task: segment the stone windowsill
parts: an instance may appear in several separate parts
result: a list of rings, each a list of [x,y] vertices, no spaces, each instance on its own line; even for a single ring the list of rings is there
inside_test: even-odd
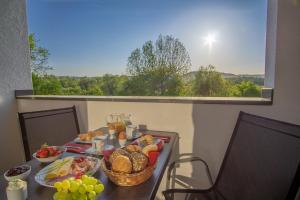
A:
[[[178,103],[199,104],[222,104],[245,105],[272,105],[272,98],[252,97],[172,97],[150,96],[71,96],[49,95],[16,95],[16,99],[39,100],[58,100],[81,101],[103,101],[110,102],[128,102],[163,103]]]

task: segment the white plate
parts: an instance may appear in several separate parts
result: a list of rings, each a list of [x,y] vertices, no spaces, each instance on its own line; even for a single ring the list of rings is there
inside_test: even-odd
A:
[[[83,141],[79,139],[81,138],[78,137],[74,139],[75,144],[76,143],[87,144],[92,144],[92,141]]]
[[[35,177],[35,181],[41,185],[47,187],[53,187],[54,183],[58,181],[61,181],[68,178],[73,177],[75,176],[73,175],[69,175],[62,177],[54,179],[49,180],[47,181],[46,182],[45,177],[48,171],[48,169],[50,166],[51,168],[54,163],[52,163],[42,169],[37,173]],[[83,156],[80,155],[76,156],[71,156],[74,157],[86,157],[94,160],[96,163],[95,167],[89,171],[84,174],[91,175],[92,175],[96,173],[100,166],[100,160],[97,158],[87,156]]]
[[[100,153],[93,148],[95,147],[91,147],[87,149],[86,148],[85,153],[90,154],[95,156],[102,155],[104,154]]]

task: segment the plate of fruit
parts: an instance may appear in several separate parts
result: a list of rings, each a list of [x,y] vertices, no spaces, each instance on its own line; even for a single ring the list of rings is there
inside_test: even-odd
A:
[[[100,160],[96,158],[87,156],[81,156],[77,155],[79,156],[70,156],[60,159],[59,159],[52,163],[47,166],[38,172],[35,177],[36,182],[46,187],[53,187],[55,182],[62,181],[69,178],[73,177],[74,178],[79,178],[83,175],[93,175],[99,169],[100,165]]]
[[[61,158],[62,154],[67,150],[63,147],[55,146],[48,146],[47,144],[43,144],[39,150],[37,152],[33,154],[33,157],[39,161],[39,162],[44,163],[49,163],[54,161],[60,158]]]

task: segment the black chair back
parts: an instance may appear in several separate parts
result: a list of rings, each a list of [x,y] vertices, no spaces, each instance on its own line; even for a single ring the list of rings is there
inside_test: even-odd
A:
[[[74,139],[79,133],[79,128],[75,105],[73,107],[57,109],[31,112],[19,113],[19,119],[20,123],[25,154],[27,162],[32,158],[32,154],[38,150],[42,144],[46,143],[50,145],[62,145]]]
[[[261,117],[241,112],[231,140],[214,187],[217,192],[222,195],[224,199],[231,200],[275,200],[294,199],[299,188],[300,182],[300,170],[299,166],[300,160],[300,126]]]

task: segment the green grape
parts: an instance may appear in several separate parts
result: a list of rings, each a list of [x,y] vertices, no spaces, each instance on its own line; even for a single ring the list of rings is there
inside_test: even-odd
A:
[[[93,177],[89,177],[88,179],[87,177],[87,181],[88,185],[92,185],[93,181]]]
[[[62,191],[63,190],[62,183],[61,182],[57,182],[55,183],[54,184],[54,188],[56,188],[58,192]]]
[[[88,185],[86,189],[89,193],[90,192],[94,190],[94,186],[92,185]]]
[[[70,185],[70,189],[68,189],[72,192],[76,192],[78,189],[80,185],[78,182],[74,181],[72,181]]]
[[[72,199],[76,200],[80,198],[80,193],[78,192],[74,192],[72,194],[71,193]]]
[[[61,182],[55,182],[54,185],[55,188],[58,189],[62,187],[62,186]]]
[[[97,179],[96,178],[85,175],[84,175],[79,179],[69,178],[61,182],[58,182],[54,183],[54,187],[58,190],[57,191],[53,196],[53,200],[93,200],[96,198],[97,194],[103,191],[104,189],[104,185]]]
[[[81,178],[82,181],[87,180],[89,177],[87,175],[83,175]]]
[[[90,185],[91,183],[91,179],[88,177],[84,178],[82,178],[82,180],[83,184]]]
[[[64,190],[68,190],[70,187],[70,181],[66,179],[66,181],[65,179],[62,183],[62,187]]]
[[[53,195],[53,199],[55,200],[58,200],[59,198],[59,192],[57,192]]]
[[[66,200],[68,193],[64,191],[60,191],[62,192],[59,192],[59,200],[62,199],[62,200]]]
[[[80,194],[79,199],[80,200],[87,200],[87,195],[85,194]]]
[[[98,183],[98,180],[96,178],[92,177],[91,177],[90,181],[91,185],[95,185],[94,186]]]
[[[94,189],[96,193],[99,193],[103,191],[104,189],[104,188],[103,184],[98,184],[94,186]]]
[[[89,199],[94,200],[96,196],[96,192],[95,191],[91,191],[91,193],[90,191],[88,195]]]
[[[86,186],[87,185],[84,184],[80,185],[78,190],[81,194],[85,194],[86,192]]]
[[[65,200],[72,200],[72,196],[71,193],[67,193],[65,197]]]
[[[77,181],[79,185],[80,184],[81,185],[82,184],[82,180],[80,179],[76,179],[76,183]]]

